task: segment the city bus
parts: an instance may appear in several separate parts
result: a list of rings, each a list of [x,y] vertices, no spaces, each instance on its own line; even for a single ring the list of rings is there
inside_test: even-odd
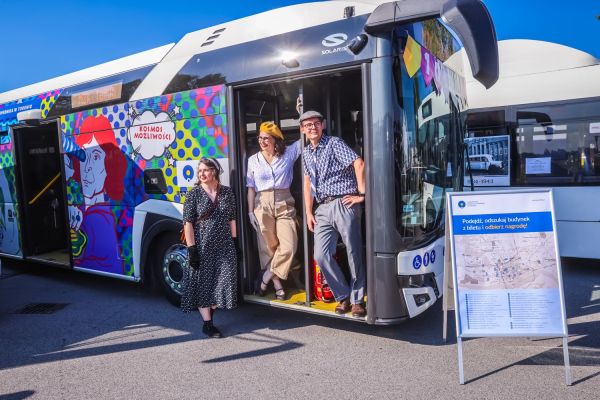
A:
[[[420,1],[385,2],[338,1],[307,3],[277,9],[186,34],[179,42],[54,79],[0,94],[2,219],[0,245],[1,256],[33,261],[131,281],[155,282],[175,305],[179,301],[186,258],[179,236],[186,192],[195,185],[198,160],[203,156],[216,157],[227,172],[221,181],[236,192],[240,250],[239,291],[244,301],[343,318],[353,317],[334,314],[334,304],[316,300],[313,285],[312,234],[307,231],[303,213],[301,165],[298,161],[291,191],[295,195],[300,232],[296,266],[286,284],[289,300],[254,296],[255,284],[260,272],[256,236],[247,219],[245,180],[247,158],[257,151],[257,128],[262,121],[274,121],[281,127],[288,144],[300,138],[297,105],[323,112],[327,134],[338,136],[364,158],[366,165],[366,195],[363,232],[367,278],[367,317],[353,319],[371,324],[392,324],[423,313],[441,296],[443,275],[444,193],[462,188],[466,101],[461,49],[466,51],[475,76],[487,88],[498,79],[498,59],[494,27],[486,7],[478,0]],[[432,100],[431,114],[424,118],[418,111],[426,99]],[[345,251],[340,243],[340,264]]]
[[[468,142],[488,141],[506,137],[505,145],[496,147],[498,154],[510,153],[510,168],[500,186],[521,187],[553,187],[560,256],[566,257],[600,259],[600,211],[597,205],[600,194],[600,155],[598,149],[600,134],[600,60],[589,54],[563,45],[531,40],[508,40],[499,42],[500,77],[497,83],[487,91],[467,76],[467,90],[469,102],[468,123]],[[479,188],[494,186],[481,181]]]

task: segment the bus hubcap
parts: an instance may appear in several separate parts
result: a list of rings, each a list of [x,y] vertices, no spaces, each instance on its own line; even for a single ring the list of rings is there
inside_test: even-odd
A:
[[[184,269],[187,264],[187,251],[184,245],[177,244],[170,247],[165,254],[162,267],[162,276],[167,285],[175,292],[180,295],[182,294],[182,286],[184,273]]]

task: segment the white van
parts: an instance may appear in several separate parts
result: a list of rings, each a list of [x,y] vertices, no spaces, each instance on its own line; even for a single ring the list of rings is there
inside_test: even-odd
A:
[[[470,170],[474,171],[478,170],[489,171],[491,167],[495,168],[502,169],[502,161],[493,160],[493,157],[489,154],[477,154],[475,155],[469,155]],[[467,169],[469,168],[469,165],[466,165]]]

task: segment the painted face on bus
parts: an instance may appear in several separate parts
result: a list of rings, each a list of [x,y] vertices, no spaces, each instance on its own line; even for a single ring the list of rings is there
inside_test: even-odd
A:
[[[315,144],[319,142],[323,133],[324,126],[322,120],[316,117],[314,118],[310,118],[303,121],[301,125],[301,131],[311,143]]]
[[[260,132],[258,138],[257,136],[257,140],[261,150],[264,151],[269,152],[273,152],[275,147],[275,139],[267,133],[263,132]]]
[[[214,168],[207,165],[201,162],[198,166],[197,173],[198,179],[200,183],[209,184],[214,182],[215,180],[216,172]]]
[[[81,170],[81,176],[82,190],[84,197],[90,199],[104,192],[104,187],[107,174],[105,166],[105,160],[106,154],[94,137],[90,142],[83,146],[83,148],[86,154],[86,160],[80,164]]]

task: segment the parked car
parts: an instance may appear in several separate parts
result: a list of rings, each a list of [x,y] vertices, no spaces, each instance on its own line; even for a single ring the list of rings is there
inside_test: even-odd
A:
[[[477,154],[473,155],[469,155],[470,170],[475,171],[479,170],[484,171],[488,171],[496,169],[502,169],[502,161],[497,161],[493,159],[492,155],[488,154]],[[467,169],[469,168],[469,165],[466,165]]]

